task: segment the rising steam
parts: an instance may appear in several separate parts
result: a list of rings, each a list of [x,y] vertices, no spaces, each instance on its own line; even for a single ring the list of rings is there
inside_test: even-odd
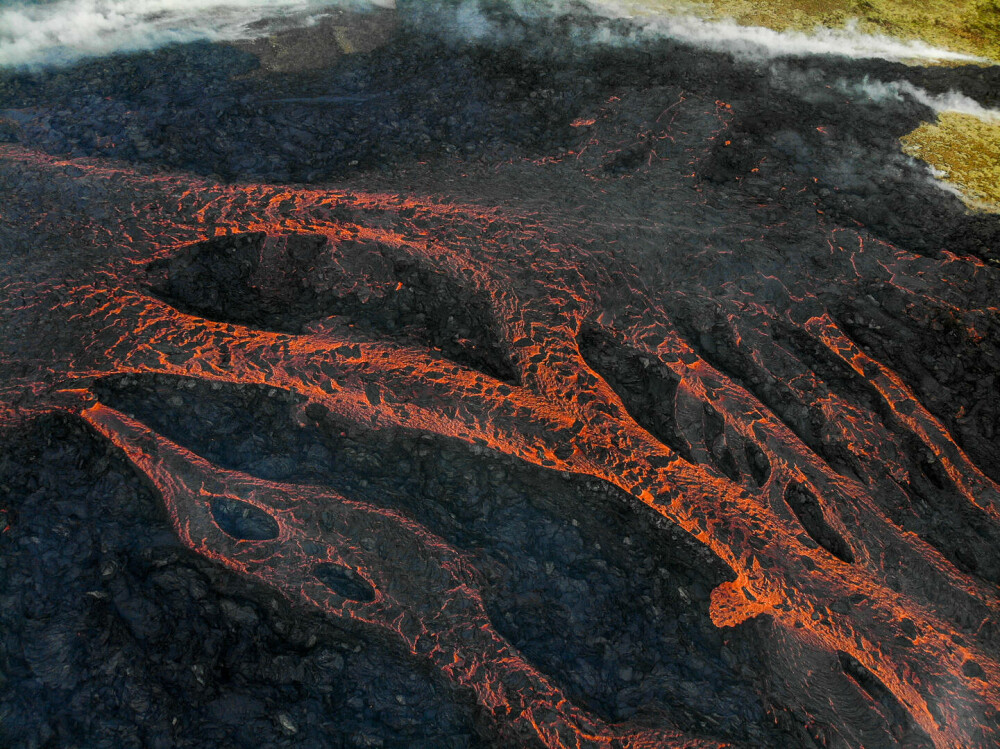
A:
[[[840,81],[837,87],[845,92],[856,95],[860,93],[877,102],[889,100],[899,101],[908,96],[938,113],[951,112],[973,116],[985,122],[1000,123],[1000,110],[985,107],[973,99],[959,92],[953,90],[943,94],[933,94],[907,81],[891,82],[874,81],[866,79],[861,82]]]
[[[217,41],[251,37],[266,33],[269,26],[259,24],[264,18],[291,17],[306,25],[326,8],[347,7],[362,9],[366,7],[392,5],[391,0],[57,0],[45,4],[20,4],[0,10],[0,66],[20,67],[71,63],[81,58],[118,52],[154,49],[172,43],[206,40]]]
[[[947,50],[914,40],[901,40],[882,35],[861,33],[854,25],[841,29],[818,28],[811,32],[777,31],[763,27],[739,25],[733,20],[709,21],[693,16],[652,9],[637,13],[634,3],[602,0],[540,0],[534,3],[521,0],[487,4],[474,0],[401,0],[400,13],[419,23],[430,19],[438,33],[466,40],[508,39],[517,30],[508,23],[511,17],[525,20],[570,15],[600,21],[574,36],[582,43],[617,44],[667,38],[745,58],[764,59],[786,56],[823,55],[894,60],[973,62],[982,58]],[[331,7],[367,8],[397,6],[395,0],[105,0],[56,0],[40,4],[19,4],[0,11],[0,66],[33,66],[70,63],[84,57],[157,48],[166,44],[202,40],[222,41],[264,35],[273,27],[264,20],[282,24],[308,24]]]
[[[861,33],[854,23],[842,29],[818,28],[811,32],[777,31],[765,27],[739,25],[734,20],[708,21],[692,16],[649,18],[646,33],[657,34],[701,47],[731,53],[741,57],[761,59],[788,56],[833,55],[857,59],[874,58],[899,61],[914,60],[938,62],[949,61],[968,62],[981,61],[981,58],[936,47],[917,40],[899,40],[885,35]]]

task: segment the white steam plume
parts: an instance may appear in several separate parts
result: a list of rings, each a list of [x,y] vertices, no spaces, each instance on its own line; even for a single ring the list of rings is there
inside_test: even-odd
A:
[[[268,32],[257,23],[273,16],[299,15],[302,23],[308,23],[311,15],[331,6],[352,7],[393,6],[391,0],[56,0],[42,4],[21,4],[0,8],[0,66],[26,67],[69,63],[84,57],[108,54],[114,52],[152,49],[169,43],[202,40],[228,40],[257,36]]]
[[[624,44],[659,38],[672,39],[706,49],[730,53],[738,57],[764,60],[785,56],[834,55],[858,59],[875,58],[898,61],[945,62],[986,62],[984,58],[936,47],[918,40],[901,40],[886,35],[862,33],[853,21],[844,28],[834,29],[818,27],[812,31],[776,31],[765,27],[741,25],[733,20],[709,21],[678,9],[662,8],[655,2],[642,3],[626,0],[506,0],[503,5],[509,13],[527,20],[588,11],[598,18],[628,22],[632,28],[626,31],[608,26],[580,34],[574,41],[585,43]],[[513,33],[510,27],[499,24],[482,10],[480,0],[412,0],[411,4],[431,15],[439,30],[458,38],[482,40],[505,40]]]
[[[628,18],[639,24],[645,33],[674,39],[701,47],[733,54],[740,57],[764,59],[786,56],[835,55],[858,59],[875,58],[898,61],[915,60],[941,62],[985,62],[983,58],[939,48],[917,40],[901,40],[884,35],[859,32],[855,21],[840,29],[817,27],[812,32],[794,31],[776,31],[765,27],[741,25],[730,19],[710,21],[691,15],[658,12],[651,9],[636,14],[634,4],[601,0],[593,0],[589,4],[600,12],[620,18]]]
[[[1000,124],[1000,109],[988,108],[961,93],[952,91],[942,94],[933,94],[906,81],[888,82],[866,80],[860,82],[841,79],[836,84],[836,88],[846,94],[853,96],[864,96],[875,102],[892,101],[901,101],[905,97],[909,97],[927,106],[936,113],[953,112],[973,116],[987,123]],[[958,186],[948,182],[948,174],[929,164],[925,164],[928,177],[936,187],[965,201],[971,198]]]
[[[173,42],[246,38],[268,33],[258,22],[264,19],[290,16],[302,24],[328,6],[393,7],[395,0],[56,0],[39,4],[18,4],[0,9],[0,66],[32,66],[72,62],[82,57],[154,48]],[[585,32],[575,41],[586,43],[626,43],[658,38],[670,38],[701,47],[757,59],[825,54],[859,58],[974,62],[981,58],[937,48],[922,42],[898,40],[887,36],[861,33],[855,28],[779,32],[762,27],[740,25],[731,20],[715,21],[653,9],[637,12],[636,4],[617,0],[509,0],[504,4],[512,14],[528,19],[580,11],[581,6],[610,21],[628,19],[635,28],[623,39],[620,29]],[[482,12],[478,0],[409,0],[406,13],[420,15],[426,10],[454,36],[483,40],[508,34]]]
[[[954,112],[973,116],[986,122],[1000,124],[1000,109],[988,108],[969,97],[953,90],[942,94],[933,94],[907,81],[884,82],[865,79],[861,81],[853,81],[839,80],[836,85],[839,90],[850,95],[862,95],[876,102],[887,101],[900,101],[907,96],[927,106],[936,112]]]

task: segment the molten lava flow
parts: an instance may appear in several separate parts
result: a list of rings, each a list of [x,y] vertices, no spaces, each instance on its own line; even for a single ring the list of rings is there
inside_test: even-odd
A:
[[[634,747],[672,746],[687,747],[722,746],[717,742],[689,740],[673,732],[607,727],[571,705],[555,686],[529,665],[496,633],[485,613],[474,570],[462,554],[403,516],[315,488],[277,484],[214,467],[113,409],[97,404],[83,410],[81,416],[126,453],[162,494],[177,534],[193,550],[333,615],[385,628],[400,638],[413,654],[426,656],[453,681],[472,690],[497,721],[508,723],[511,731],[523,734],[535,732],[547,746],[608,746],[617,740]],[[221,517],[227,511],[237,516],[235,522]]]
[[[459,204],[388,195],[245,185],[230,188],[105,170],[104,176],[130,183],[134,215],[120,216],[119,255],[108,264],[84,264],[65,282],[7,292],[20,299],[6,314],[28,332],[43,325],[52,335],[20,337],[2,365],[5,420],[60,408],[78,413],[124,452],[162,493],[177,532],[190,548],[328,613],[388,629],[458,684],[471,689],[495,721],[517,735],[535,734],[548,746],[719,746],[672,732],[606,725],[577,708],[497,634],[484,612],[476,573],[460,553],[407,518],[315,488],[277,484],[219,469],[94,399],[89,390],[94,379],[116,373],[159,373],[226,383],[262,384],[295,392],[317,406],[362,423],[427,431],[486,447],[537,465],[597,477],[632,494],[699,540],[731,568],[735,579],[712,591],[711,614],[721,628],[766,614],[773,622],[776,673],[804,694],[820,685],[824,697],[807,703],[817,721],[831,724],[852,700],[873,704],[880,689],[890,694],[936,747],[988,747],[1000,738],[1000,665],[996,657],[997,589],[960,570],[945,550],[900,527],[885,507],[905,501],[917,468],[906,459],[914,444],[939,462],[950,491],[996,533],[999,491],[892,369],[863,352],[809,292],[774,293],[787,307],[733,295],[723,301],[682,299],[698,313],[674,320],[665,302],[634,282],[629,305],[613,307],[603,298],[601,260],[585,247],[562,241],[541,217]],[[495,343],[449,339],[430,323],[404,336],[349,323],[327,305],[345,304],[361,318],[367,309],[391,310],[397,295],[414,295],[429,321],[440,315],[440,292],[414,287],[444,278],[481,306]],[[196,264],[227,279],[221,294],[244,288],[250,303],[242,320],[206,299],[197,315],[184,310],[184,274]],[[861,266],[879,258],[885,279],[905,292],[912,265],[936,263],[885,246],[862,253],[840,231],[828,233],[831,246]],[[287,240],[208,243],[256,233],[268,238],[318,237],[308,254]],[[55,172],[60,164],[7,148],[3,156]],[[304,275],[268,286],[271,270],[297,265]],[[155,295],[147,285],[146,267],[168,276]],[[280,294],[291,281],[303,284],[294,299]],[[844,739],[859,746],[864,737],[847,726]],[[301,320],[280,316],[297,303]],[[864,392],[868,406],[847,392]]]

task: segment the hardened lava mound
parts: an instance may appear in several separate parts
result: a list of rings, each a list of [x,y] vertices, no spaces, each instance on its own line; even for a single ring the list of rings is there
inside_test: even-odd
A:
[[[930,110],[912,98],[873,99],[843,82],[880,76],[983,95],[997,69],[939,71],[836,60],[746,62],[665,42],[619,47],[573,46],[577,35],[558,23],[532,44],[463,44],[401,28],[390,43],[317,72],[248,71],[245,51],[197,45],[117,59],[136,74],[125,84],[87,62],[65,72],[7,75],[7,144],[0,146],[0,427],[0,744],[27,747],[990,747],[1000,740],[1000,399],[997,395],[1000,221],[968,212],[897,145]],[[159,122],[168,115],[195,136],[179,150]]]

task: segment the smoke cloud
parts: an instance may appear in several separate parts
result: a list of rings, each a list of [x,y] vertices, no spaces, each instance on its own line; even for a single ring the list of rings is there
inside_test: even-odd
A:
[[[120,52],[152,49],[171,43],[205,40],[219,41],[253,37],[268,33],[268,26],[259,22],[267,18],[291,17],[303,24],[308,24],[325,9],[335,6],[361,9],[374,6],[393,6],[392,0],[57,0],[41,4],[20,4],[0,9],[0,66],[23,67],[71,63],[81,58]]]
[[[892,101],[900,101],[907,97],[911,98],[937,112],[954,112],[973,116],[986,122],[1000,123],[1000,109],[987,108],[968,96],[953,90],[942,94],[933,94],[907,81],[885,82],[866,79],[859,81],[839,80],[836,85],[839,90],[846,94],[854,96],[863,96],[875,102]]]
[[[590,5],[601,12],[621,18],[628,18],[640,24],[646,33],[659,35],[717,51],[729,52],[741,57],[766,58],[785,56],[834,55],[858,59],[873,58],[897,61],[982,62],[983,58],[939,48],[917,40],[900,40],[885,35],[861,33],[855,21],[840,29],[817,27],[812,32],[794,31],[776,31],[765,27],[741,25],[732,20],[707,21],[692,15],[670,13],[657,9],[655,3],[623,2],[619,0],[592,0]]]
[[[268,33],[269,26],[260,22],[268,18],[282,24],[297,23],[306,24],[329,7],[396,7],[396,0],[55,0],[38,4],[19,4],[0,10],[0,66],[34,66],[70,63],[87,56],[150,49],[176,42],[249,38]],[[827,54],[855,58],[876,58],[895,60],[972,62],[982,59],[918,42],[859,32],[856,27],[779,32],[764,27],[742,26],[731,20],[713,21],[651,9],[637,13],[635,3],[606,0],[515,0],[486,6],[477,0],[403,0],[401,11],[407,16],[431,21],[438,32],[468,40],[507,40],[516,30],[497,19],[497,7],[503,7],[502,15],[527,20],[569,14],[607,20],[607,24],[592,25],[575,37],[577,42],[596,44],[637,43],[663,37],[705,48],[754,59]]]
[[[509,0],[501,4],[486,4],[476,0],[413,0],[411,14],[432,18],[439,31],[464,39],[509,41],[517,32],[517,26],[505,22],[512,16],[527,20],[565,15],[604,19],[609,23],[592,25],[575,37],[575,41],[600,44],[618,44],[639,43],[653,39],[671,39],[705,49],[729,53],[744,59],[764,60],[787,56],[833,55],[857,59],[874,58],[895,61],[944,62],[985,62],[984,58],[940,48],[917,40],[900,40],[885,35],[862,33],[854,22],[841,29],[817,28],[810,32],[773,30],[765,27],[740,25],[733,20],[709,21],[693,15],[657,8],[655,3],[639,4],[614,0]]]
[[[816,28],[813,32],[777,31],[764,27],[739,25],[733,20],[708,21],[692,16],[666,16],[646,19],[645,33],[655,34],[717,51],[728,52],[740,57],[762,59],[787,56],[832,55],[856,59],[875,58],[896,61],[915,60],[941,62],[945,61],[970,62],[983,61],[983,58],[947,50],[914,40],[901,40],[883,35],[861,33],[853,23],[842,29]]]

